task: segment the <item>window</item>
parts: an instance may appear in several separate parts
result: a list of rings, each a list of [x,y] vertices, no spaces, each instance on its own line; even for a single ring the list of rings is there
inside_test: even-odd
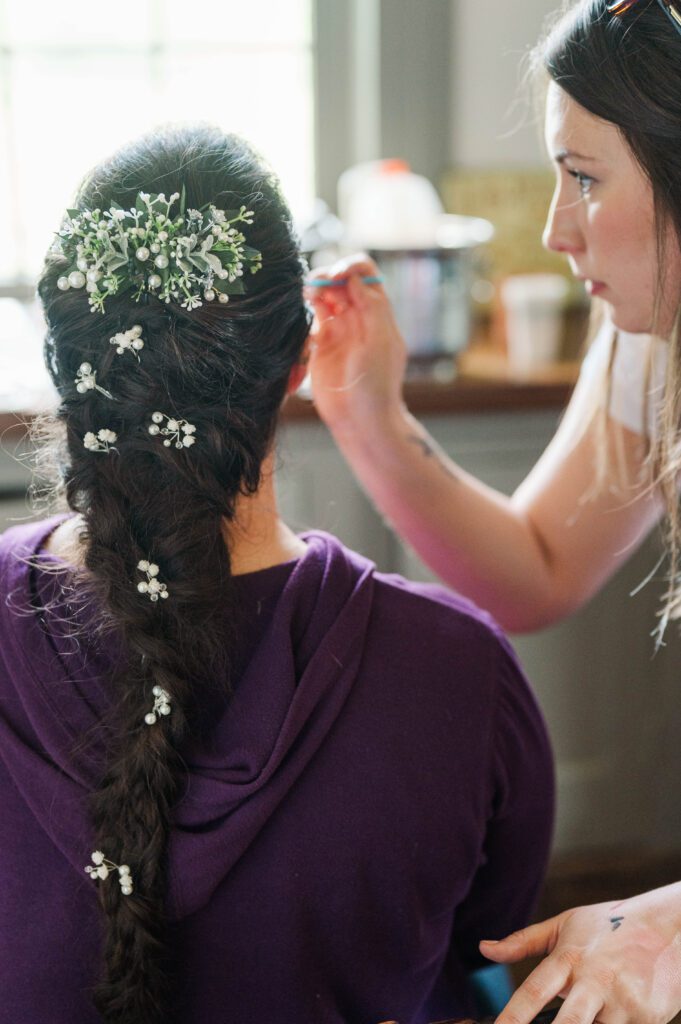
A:
[[[50,0],[0,0],[0,153],[0,236],[7,241],[0,249],[0,282],[34,281],[43,255],[84,172],[116,147],[158,123],[173,120],[207,120],[243,134],[254,143],[276,169],[294,213],[306,211],[315,194],[315,162],[313,68],[313,0],[202,0],[194,5],[185,0],[70,0],[60,3]]]

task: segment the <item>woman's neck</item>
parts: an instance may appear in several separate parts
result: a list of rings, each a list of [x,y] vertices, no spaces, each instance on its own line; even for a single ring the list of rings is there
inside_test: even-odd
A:
[[[255,495],[241,496],[237,501],[234,522],[223,522],[223,537],[229,549],[233,576],[257,571],[300,558],[306,550],[306,546],[280,518],[274,488],[273,457],[269,456],[263,465],[261,485]],[[62,523],[46,540],[44,550],[70,564],[82,566],[84,561],[84,549],[79,537],[82,524],[81,516],[75,516]]]
[[[240,497],[237,503],[235,521],[223,525],[223,535],[230,552],[233,575],[241,575],[300,558],[306,549],[305,543],[297,537],[282,520],[279,515],[274,485],[273,459],[271,455],[263,465],[261,483],[255,495]]]

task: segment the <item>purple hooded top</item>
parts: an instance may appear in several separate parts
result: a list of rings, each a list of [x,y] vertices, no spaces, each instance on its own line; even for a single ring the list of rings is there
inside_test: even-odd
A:
[[[211,740],[183,751],[188,771],[170,842],[167,903],[171,944],[176,955],[176,1020],[181,1024],[369,1024],[389,1019],[415,1024],[472,1012],[467,973],[483,964],[476,945],[526,923],[545,867],[552,824],[554,775],[544,722],[515,658],[494,622],[462,598],[439,588],[384,574],[329,535],[305,533],[306,553],[299,560],[235,578],[244,622],[235,654],[239,672],[232,701],[213,706]],[[12,528],[0,537],[0,1022],[16,1024],[97,1024],[89,994],[100,968],[101,916],[94,885],[85,872],[93,847],[85,796],[99,783],[103,744],[97,725],[112,702],[107,686],[118,644],[75,637],[62,575],[28,564],[60,518]]]

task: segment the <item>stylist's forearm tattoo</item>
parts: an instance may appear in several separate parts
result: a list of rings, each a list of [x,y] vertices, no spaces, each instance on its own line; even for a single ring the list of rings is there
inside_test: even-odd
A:
[[[609,919],[612,926],[613,931],[617,930],[621,925],[624,920],[624,916],[614,916]]]
[[[411,443],[419,447],[426,458],[435,460],[444,473],[453,479],[458,479],[455,471],[453,467],[445,463],[441,457],[440,453],[435,445],[431,443],[429,439],[413,434],[409,434],[406,439]]]
[[[427,457],[432,457],[436,455],[436,453],[432,445],[424,438],[411,434],[406,436],[410,442],[420,447],[423,453]]]

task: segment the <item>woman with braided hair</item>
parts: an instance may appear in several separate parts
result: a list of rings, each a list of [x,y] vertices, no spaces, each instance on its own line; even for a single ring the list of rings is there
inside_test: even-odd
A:
[[[0,538],[0,1020],[21,1024],[154,1024],[375,1023],[390,1016],[419,1023],[474,1010],[467,974],[482,963],[477,942],[525,923],[545,866],[552,815],[552,768],[544,724],[512,652],[492,620],[444,590],[389,577],[324,533],[295,534],[279,519],[273,487],[273,437],[280,406],[304,373],[309,326],[299,255],[277,181],[245,142],[208,126],[159,130],[118,152],[87,176],[48,256],[38,285],[47,323],[46,360],[61,400],[41,462],[55,465],[65,510],[37,523],[13,527]]]

